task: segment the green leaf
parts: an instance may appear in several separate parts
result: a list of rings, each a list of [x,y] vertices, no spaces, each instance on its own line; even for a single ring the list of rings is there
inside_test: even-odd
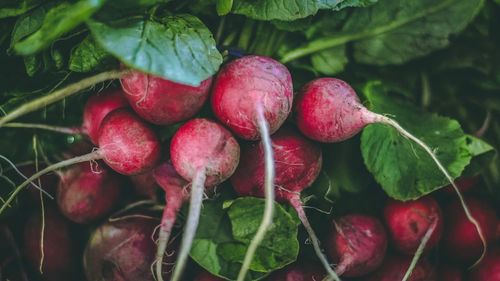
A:
[[[235,280],[241,266],[248,245],[255,234],[262,218],[264,207],[264,200],[245,196],[232,201],[226,201],[222,198],[212,201],[204,201],[200,222],[190,255],[199,264],[208,271],[217,276],[231,280]],[[251,265],[247,280],[255,280],[263,278],[267,273],[285,266],[296,259],[299,247],[297,236],[299,221],[295,213],[291,214],[278,204],[276,204],[276,211],[273,225],[262,244],[258,249]]]
[[[29,55],[34,54],[46,48],[57,39],[79,25],[87,19],[100,8],[104,0],[81,0],[75,3],[63,2],[53,7],[46,13],[42,24],[39,29],[26,38],[19,41],[14,44],[14,48],[15,52],[21,55]]]
[[[304,46],[285,54],[281,61],[287,62],[308,55],[350,43],[353,48],[353,58],[360,63],[383,65],[390,64],[400,64],[416,58],[424,56],[435,50],[441,49],[449,45],[449,36],[462,31],[471,22],[483,5],[484,0],[444,0],[440,1],[424,0],[419,1],[407,0],[380,0],[378,3],[368,8],[354,10],[340,32],[328,36],[324,36],[311,41]]]
[[[217,0],[216,5],[216,10],[218,15],[221,16],[228,14],[231,10],[233,5],[233,0]]]
[[[11,37],[11,41],[10,46],[13,47],[15,43],[19,42],[22,39],[33,33],[39,29],[42,25],[48,9],[54,6],[51,4],[46,4],[48,5],[43,5],[35,9],[30,12],[23,15],[18,18],[12,31]]]
[[[318,71],[323,74],[330,75],[336,74],[341,72],[344,70],[345,66],[348,62],[348,57],[347,59],[346,53],[345,46],[341,46],[333,48],[324,51],[313,54],[311,57],[312,66]]]
[[[165,16],[161,21],[152,19],[135,17],[107,22],[89,21],[88,25],[95,39],[105,50],[113,55],[130,67],[180,83],[197,86],[203,81],[216,73],[222,61],[222,57],[216,48],[216,44],[210,31],[198,18],[190,15]]]
[[[42,1],[40,0],[2,0],[0,4],[0,19],[3,18],[17,16],[23,14],[33,8],[42,3]]]
[[[365,164],[376,180],[390,197],[400,200],[411,200],[416,199],[448,184],[447,180],[438,169],[436,165],[424,150],[411,141],[403,137],[394,129],[385,125],[375,124],[369,126],[363,130],[361,141],[361,149]],[[372,111],[383,114],[389,114],[407,130],[432,148],[434,152],[453,178],[460,176],[465,167],[469,164],[472,156],[467,145],[467,139],[458,122],[452,119],[439,116],[434,114],[423,112],[408,104],[397,101],[395,97],[387,94],[390,90],[380,82],[373,82],[366,85],[364,93],[368,100]]]
[[[471,135],[467,135],[467,147],[469,151],[473,158],[470,163],[466,168],[464,172],[464,176],[474,176],[478,174],[483,170],[490,165],[497,155],[496,149],[485,141]]]
[[[102,70],[114,67],[117,65],[113,57],[99,46],[91,36],[87,36],[78,46],[72,50],[71,55],[69,62],[69,70],[76,72],[88,72]]]

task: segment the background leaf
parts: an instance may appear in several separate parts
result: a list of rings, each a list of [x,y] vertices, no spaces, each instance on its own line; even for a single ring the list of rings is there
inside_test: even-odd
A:
[[[116,60],[112,56],[99,46],[91,36],[87,36],[80,44],[73,49],[69,62],[69,70],[77,72],[88,72],[102,70],[117,67]]]

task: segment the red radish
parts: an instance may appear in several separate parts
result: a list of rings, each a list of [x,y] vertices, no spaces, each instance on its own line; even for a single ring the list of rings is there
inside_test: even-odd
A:
[[[439,267],[437,276],[439,281],[464,281],[461,270],[455,267],[454,267],[447,265],[443,265]]]
[[[52,165],[38,172],[29,178],[15,189],[4,203],[0,209],[1,214],[23,188],[39,177],[52,171],[78,163],[102,159],[116,172],[127,175],[132,175],[141,173],[153,168],[160,159],[160,143],[153,130],[145,123],[134,114],[124,109],[119,109],[110,113],[102,122],[98,140],[100,148],[94,152],[62,161]]]
[[[455,179],[455,183],[461,192],[464,193],[468,192],[471,189],[479,182],[479,177],[477,176],[473,176],[475,177],[463,177],[456,180]],[[453,186],[449,185],[441,189],[444,194],[446,194],[450,195],[454,194]]]
[[[44,213],[38,212],[33,213],[26,222],[24,232],[24,251],[28,264],[34,269],[41,274],[43,280],[52,281],[65,281],[70,280],[74,277],[78,262],[76,246],[74,240],[70,222],[65,219],[54,207],[46,206]],[[44,218],[45,227],[42,230],[42,214]]]
[[[188,119],[194,116],[201,108],[207,99],[212,79],[212,78],[205,80],[197,87],[181,84],[167,80],[137,71],[133,71],[122,76],[121,81],[122,87],[130,104],[136,113],[144,119],[152,123],[160,125],[171,125]]]
[[[385,260],[380,268],[375,272],[371,274],[362,280],[369,281],[404,281],[402,280],[411,281],[442,281],[437,279],[436,273],[434,268],[428,261],[424,260],[419,261],[414,268],[410,276],[405,276],[405,272],[406,272],[411,262],[411,258],[404,256],[388,256]]]
[[[443,236],[444,248],[450,258],[465,265],[470,265],[481,257],[482,251],[482,242],[475,227],[467,219],[464,212],[460,208],[460,202],[455,200],[446,206],[444,214],[445,227],[445,231]],[[494,241],[496,235],[497,217],[494,209],[485,201],[470,197],[466,199],[471,212],[477,220],[484,234],[486,241]]]
[[[92,234],[86,247],[84,255],[84,267],[87,280],[107,280],[111,281],[142,280],[154,280],[151,268],[155,258],[155,245],[153,235],[158,222],[156,218],[150,217],[140,214],[127,214],[129,215],[114,219],[99,226]],[[171,248],[166,256],[165,264],[168,266],[163,273],[163,277],[168,278],[174,259],[174,252]]]
[[[323,254],[319,245],[319,241],[310,225],[306,215],[304,211],[300,197],[300,192],[311,185],[320,173],[322,162],[322,151],[320,146],[303,137],[296,131],[285,126],[272,136],[272,146],[275,159],[275,165],[276,173],[274,186],[276,187],[276,198],[278,201],[287,202],[294,207],[309,235],[315,250],[323,265],[327,271],[334,279],[339,280],[337,276],[330,266],[329,263]],[[266,168],[263,160],[264,156],[264,146],[260,143],[250,143],[242,146],[241,162],[233,176],[231,182],[236,192],[241,196],[251,196],[264,197],[264,184],[263,178]]]
[[[262,160],[267,164],[266,173],[262,175],[266,183],[264,186],[266,203],[262,221],[256,234],[248,248],[240,271],[237,280],[243,281],[248,270],[258,245],[262,242],[267,231],[271,225],[274,212],[274,190],[273,186],[274,176],[274,163],[269,136],[276,131],[285,121],[291,110],[293,99],[293,86],[291,76],[287,68],[279,62],[265,56],[245,56],[229,63],[222,68],[218,74],[214,83],[211,100],[213,111],[217,118],[237,135],[246,140],[256,140],[262,138],[265,156]]]
[[[453,179],[429,146],[407,131],[394,120],[386,116],[372,112],[363,106],[355,92],[349,84],[339,79],[331,78],[320,78],[310,82],[303,87],[297,96],[294,111],[295,119],[299,130],[309,138],[322,142],[337,142],[345,140],[357,134],[365,127],[370,124],[381,123],[392,127],[398,131],[401,135],[411,140],[421,147],[432,159],[443,174],[453,187],[459,199],[469,221],[473,223],[477,230],[481,239],[483,246],[483,254],[487,250],[487,242],[478,223],[471,214],[467,206],[459,189],[455,184]]]
[[[205,119],[192,119],[181,126],[172,138],[170,149],[171,161],[176,171],[185,179],[191,182],[191,196],[188,216],[180,249],[172,277],[172,281],[179,281],[187,260],[198,224],[203,194],[205,187],[210,188],[221,183],[230,177],[233,173],[238,165],[240,154],[240,147],[236,140],[227,129],[215,122]],[[157,276],[160,281],[162,276]],[[159,266],[161,269],[161,262]]]
[[[141,197],[156,201],[157,199],[157,192],[160,188],[155,179],[153,175],[154,170],[150,170],[143,173],[135,175],[129,177],[132,183],[132,186],[135,192]]]
[[[373,271],[379,267],[384,259],[387,247],[387,234],[382,224],[374,217],[363,215],[351,214],[353,215],[347,215],[333,222],[334,227],[331,237],[331,241],[327,251],[337,265],[336,269],[336,273],[348,277],[359,277],[367,274]]]
[[[325,276],[324,269],[320,266],[313,264],[306,263],[300,262],[288,266],[280,270],[273,273],[267,278],[264,280],[271,281],[319,281],[323,280]]]
[[[94,171],[89,163],[81,163],[64,172],[60,181],[57,192],[57,202],[60,210],[68,219],[81,224],[92,222],[102,218],[111,212],[117,204],[122,188],[122,179],[118,175],[111,171],[102,163]]]
[[[474,268],[470,274],[470,281],[500,281],[500,247],[497,246],[489,252],[481,262]]]
[[[431,234],[424,251],[428,250],[436,246],[440,239],[442,234],[443,222],[441,210],[438,204],[434,198],[430,196],[426,196],[416,200],[403,202],[389,199],[384,208],[384,217],[393,246],[401,253],[409,255],[414,255],[422,240],[431,227],[433,227]]]
[[[213,275],[211,274],[207,271],[204,270],[197,274],[197,275],[194,279],[194,281],[222,281],[225,280],[221,278]]]

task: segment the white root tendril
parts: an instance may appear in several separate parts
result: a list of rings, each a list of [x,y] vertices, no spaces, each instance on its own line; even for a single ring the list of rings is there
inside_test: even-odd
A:
[[[422,239],[420,244],[416,251],[408,268],[402,280],[403,281],[408,281],[410,277],[423,252],[437,225],[438,219],[439,218],[435,217],[432,223],[429,227]]]
[[[263,217],[260,225],[246,252],[244,259],[237,278],[237,281],[241,281],[245,280],[246,275],[249,269],[254,256],[257,249],[265,237],[265,235],[273,222],[274,210],[274,205],[275,191],[274,187],[275,169],[272,145],[268,124],[263,112],[262,106],[257,106],[258,118],[258,125],[264,150],[265,162],[265,178],[264,182],[265,196],[265,207]]]
[[[400,134],[409,139],[413,141],[421,147],[425,151],[426,151],[438,167],[439,169],[447,179],[455,191],[462,206],[467,218],[475,227],[482,242],[483,246],[483,251],[480,257],[471,267],[471,268],[477,265],[484,257],[486,255],[488,244],[480,225],[476,219],[474,218],[469,209],[461,192],[448,172],[434,153],[429,146],[413,135],[400,126],[398,122],[388,117],[382,115],[376,114],[375,118],[376,122],[388,125],[396,129]]]
[[[190,203],[188,215],[183,237],[179,250],[179,254],[173,272],[172,276],[171,281],[177,281],[181,280],[181,276],[184,268],[188,259],[189,254],[196,232],[198,226],[201,208],[204,189],[205,187],[206,173],[205,169],[201,169],[197,171],[197,172],[192,182]]]

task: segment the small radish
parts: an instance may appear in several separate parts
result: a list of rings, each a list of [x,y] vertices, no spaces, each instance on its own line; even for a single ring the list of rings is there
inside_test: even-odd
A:
[[[191,182],[191,196],[188,216],[180,249],[172,277],[172,281],[179,281],[187,260],[198,224],[203,194],[205,187],[210,188],[221,183],[230,177],[233,173],[238,165],[240,154],[240,148],[238,143],[229,131],[217,123],[209,119],[192,119],[181,126],[172,138],[170,149],[171,161],[176,171],[185,179]],[[161,275],[156,277],[162,281]]]
[[[129,177],[132,183],[132,187],[136,194],[143,198],[149,199],[155,201],[157,200],[157,192],[160,188],[155,179],[153,175],[154,170],[150,170],[140,174],[134,175]]]
[[[200,85],[196,87],[180,84],[144,73],[136,71],[133,71],[122,76],[121,81],[122,87],[131,106],[138,115],[149,122],[160,125],[169,125],[184,121],[194,116],[201,108],[208,98],[209,90],[213,78],[205,79]]]
[[[252,261],[255,251],[264,238],[266,232],[271,225],[274,212],[274,190],[273,186],[274,176],[274,161],[269,136],[276,131],[285,121],[291,110],[293,99],[293,86],[291,76],[287,68],[280,63],[270,58],[262,56],[246,56],[241,58],[234,60],[223,67],[218,74],[213,86],[211,101],[213,112],[220,121],[227,126],[238,136],[246,140],[255,140],[262,139],[265,157],[261,160],[265,162],[267,172],[261,175],[265,181],[266,203],[262,221],[256,234],[248,248],[240,271],[237,280],[243,281]]]
[[[153,168],[160,159],[160,143],[153,130],[145,123],[134,114],[127,110],[123,109],[119,109],[112,112],[103,120],[99,133],[98,141],[100,148],[93,152],[80,156],[65,160],[49,166],[33,175],[15,189],[4,203],[0,209],[0,213],[2,213],[22,189],[36,179],[41,176],[52,171],[78,163],[103,159],[106,164],[116,172],[126,175],[132,175],[141,173]]]
[[[489,252],[481,262],[474,268],[470,274],[470,281],[500,281],[500,247],[497,246]]]
[[[425,246],[425,251],[435,247],[441,238],[443,226],[443,220],[441,210],[438,204],[434,198],[430,196],[426,196],[416,200],[404,202],[389,199],[384,208],[384,217],[392,243],[395,249],[404,254],[410,255],[414,255],[422,240],[431,227],[433,228],[429,238]]]
[[[302,262],[298,262],[288,266],[283,269],[274,272],[267,278],[264,280],[271,281],[319,281],[323,280],[325,276],[324,269],[320,266],[313,264],[306,263]]]
[[[138,213],[124,215],[123,217],[114,218],[98,227],[91,235],[85,250],[83,261],[85,273],[87,280],[125,281],[140,280],[148,280],[153,281],[154,279],[151,269],[155,256],[154,230],[158,223],[158,219]],[[175,247],[175,243],[165,256],[165,263],[167,267],[163,273],[163,278],[168,278],[170,272],[174,261]]]
[[[60,180],[57,192],[57,202],[60,210],[68,219],[81,224],[92,222],[102,218],[111,212],[117,204],[123,187],[122,180],[120,176],[111,171],[101,162],[95,171],[88,163],[80,163],[64,172]]]
[[[459,268],[453,267],[449,265],[441,265],[438,270],[437,276],[439,281],[462,281],[464,280],[462,272]]]
[[[351,214],[344,216],[333,222],[334,227],[331,237],[331,241],[327,251],[337,265],[335,270],[337,274],[349,277],[359,277],[367,274],[373,271],[379,267],[384,259],[387,247],[387,235],[383,226],[379,220],[373,217],[364,215]]]
[[[399,256],[395,255],[387,257],[380,268],[375,272],[371,274],[362,280],[369,281],[442,281],[437,278],[435,270],[431,264],[426,260],[422,260],[417,263],[410,275],[409,276],[407,270],[411,262],[411,258],[404,256]]]
[[[78,262],[76,243],[73,238],[74,236],[72,229],[71,223],[67,220],[53,207],[47,205],[43,213],[38,211],[32,214],[26,222],[24,230],[24,251],[28,264],[35,270],[41,274],[43,280],[52,281],[65,281],[70,280],[75,276]]]
[[[194,279],[194,281],[224,281],[224,279],[220,278],[209,273],[208,271],[203,270],[199,273],[198,273]]]
[[[444,213],[445,230],[443,237],[444,250],[448,254],[449,258],[465,265],[470,265],[481,257],[482,251],[482,242],[475,227],[467,219],[466,215],[460,208],[460,202],[456,200],[446,206]],[[470,197],[466,199],[471,212],[479,223],[486,239],[486,241],[490,242],[494,241],[496,234],[497,219],[495,211],[486,201]]]
[[[276,200],[283,202],[287,202],[297,211],[298,215],[309,235],[315,251],[327,271],[335,280],[339,280],[337,276],[330,266],[319,245],[319,241],[310,224],[304,211],[300,197],[300,192],[311,185],[320,173],[322,162],[322,151],[319,145],[303,137],[296,131],[287,127],[283,127],[271,137],[272,143],[273,153],[275,157],[275,165],[276,173],[274,185],[276,189]],[[236,192],[241,196],[252,196],[263,197],[265,193],[263,176],[266,169],[263,159],[265,149],[261,143],[248,143],[242,147],[241,162],[231,180],[231,182]]]
[[[303,134],[312,139],[317,141],[329,143],[342,141],[348,139],[357,134],[365,127],[370,124],[381,123],[392,127],[398,131],[401,135],[411,140],[421,147],[432,159],[443,174],[453,187],[459,199],[469,221],[473,223],[477,230],[481,239],[483,246],[483,255],[486,251],[487,247],[487,242],[478,222],[472,216],[460,191],[453,179],[431,149],[423,142],[400,126],[396,121],[386,116],[372,112],[363,106],[360,101],[353,88],[347,83],[339,79],[331,78],[320,78],[312,81],[307,84],[302,88],[297,96],[294,111],[295,120],[299,129]]]

